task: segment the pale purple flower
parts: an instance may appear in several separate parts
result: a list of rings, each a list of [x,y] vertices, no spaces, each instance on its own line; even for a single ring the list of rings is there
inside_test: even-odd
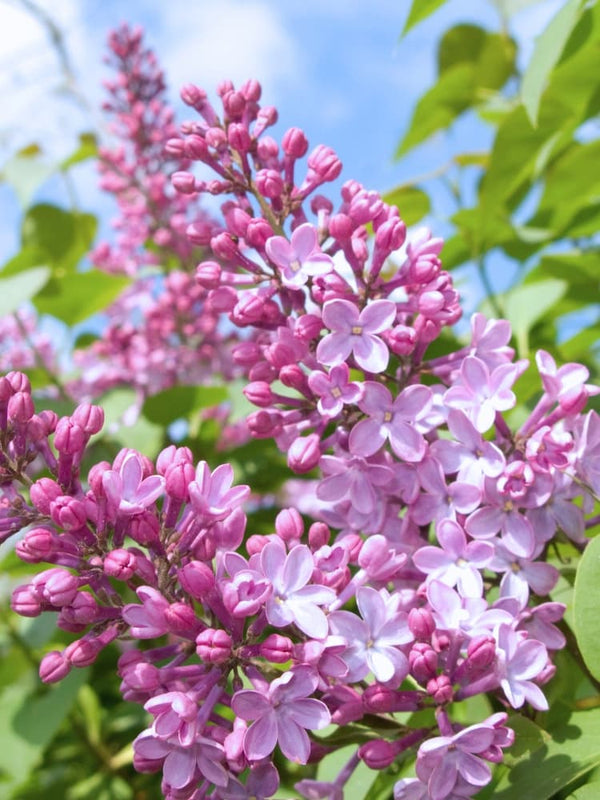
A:
[[[308,378],[308,383],[312,392],[319,396],[317,407],[322,416],[335,417],[342,411],[344,404],[355,403],[362,397],[363,389],[361,384],[354,382],[349,382],[349,367],[345,362],[331,368],[329,375],[320,371],[313,371]]]
[[[506,462],[504,455],[498,447],[491,442],[484,440],[473,424],[462,411],[451,409],[448,413],[448,428],[452,435],[453,439],[440,439],[431,444],[431,453],[440,462],[446,474],[456,474],[456,481],[465,482],[483,488],[484,477],[498,477],[502,472]]]
[[[224,564],[232,579],[220,581],[219,587],[222,595],[223,603],[228,611],[235,618],[243,618],[257,614],[262,608],[273,590],[272,586],[269,580],[263,576],[261,572],[251,568],[246,560],[236,552],[227,552],[224,556]]]
[[[512,623],[515,617],[509,612],[501,608],[490,608],[485,598],[462,597],[449,586],[438,580],[431,580],[427,587],[427,597],[432,610],[436,625],[439,629],[450,632],[461,632],[471,637],[482,635],[489,635],[497,625],[504,623]]]
[[[223,758],[223,750],[220,745],[209,739],[200,737],[190,744],[182,746],[176,737],[165,739],[159,738],[150,730],[145,730],[133,742],[135,766],[135,755],[144,760],[158,761],[164,759],[163,768],[163,776],[166,783],[174,789],[180,789],[189,785],[201,775],[211,783],[222,787],[227,784],[227,773],[220,762]]]
[[[102,484],[107,497],[121,513],[128,515],[134,515],[141,512],[157,500],[164,490],[165,480],[162,476],[153,475],[143,479],[143,468],[141,457],[136,452],[130,452],[125,457],[118,471],[114,470],[107,470],[102,476]]]
[[[523,370],[523,363],[513,364],[502,364],[490,372],[485,362],[475,357],[466,357],[461,367],[459,383],[448,389],[444,397],[447,406],[464,411],[479,432],[483,433],[494,425],[495,414],[513,408],[516,403],[516,397],[510,388]]]
[[[322,275],[332,271],[333,267],[333,261],[331,257],[321,251],[318,244],[317,231],[310,223],[303,223],[292,232],[290,242],[284,236],[274,236],[268,239],[265,245],[265,249],[269,259],[280,269],[283,284],[291,288],[297,288],[305,284],[310,276]]]
[[[405,612],[398,610],[398,597],[389,595],[385,589],[378,591],[370,587],[361,587],[356,594],[357,603],[362,619],[352,612],[344,611],[337,611],[330,614],[329,619],[330,628],[332,632],[345,638],[348,646],[342,657],[350,669],[346,680],[351,681],[361,680],[371,671],[378,681],[385,682],[394,678],[398,684],[408,674],[408,661],[404,653],[397,647],[413,640],[413,636],[408,627],[407,616]]]
[[[149,639],[161,636],[169,630],[169,626],[165,618],[165,611],[169,608],[169,604],[159,591],[149,586],[142,586],[136,589],[136,593],[143,604],[127,604],[122,611],[122,617],[130,626],[131,635],[136,638],[143,639]]]
[[[519,708],[527,701],[538,710],[544,711],[548,709],[548,704],[544,695],[538,686],[532,680],[539,676],[545,668],[548,662],[548,655],[545,647],[540,641],[524,638],[525,634],[514,630],[508,625],[503,624],[498,627],[497,642],[497,674],[502,688],[508,700],[513,708]]]
[[[456,519],[456,513],[467,514],[471,512],[478,506],[481,499],[481,492],[477,485],[457,481],[446,486],[441,466],[434,458],[427,458],[419,465],[418,474],[420,482],[424,491],[417,499],[410,512],[412,517],[418,525],[424,525],[433,520],[439,521],[443,519]]]
[[[523,629],[527,631],[529,638],[542,642],[548,650],[560,650],[565,646],[566,640],[564,635],[554,623],[559,621],[563,618],[566,608],[564,604],[556,602],[546,602],[522,612],[520,621],[517,630]]]
[[[331,717],[326,705],[321,701],[311,697],[318,684],[318,674],[308,666],[301,665],[292,668],[280,677],[271,682],[266,692],[251,690],[240,690],[233,696],[231,705],[235,714],[245,720],[254,720],[244,735],[244,750],[248,759],[254,761],[267,757],[278,743],[285,757],[297,763],[306,764],[310,753],[310,741],[306,731],[322,729],[330,723]]]
[[[388,300],[374,300],[361,311],[350,300],[334,299],[324,303],[322,317],[323,323],[331,332],[320,341],[317,347],[316,355],[319,362],[328,366],[335,366],[345,361],[352,353],[358,365],[367,372],[380,373],[386,369],[389,359],[389,351],[383,340],[376,335],[391,328],[396,317],[396,304]]]
[[[276,627],[283,627],[293,623],[308,636],[318,639],[324,639],[328,632],[327,618],[319,605],[329,605],[335,598],[335,592],[327,587],[316,585],[308,585],[315,567],[313,555],[306,545],[298,545],[286,554],[285,546],[278,538],[267,544],[262,550],[258,559],[251,558],[251,567],[259,568],[262,573],[272,584],[274,590],[264,605],[268,621]]]
[[[246,485],[241,485],[231,488],[233,480],[233,470],[230,464],[221,464],[212,473],[206,461],[202,461],[197,465],[195,479],[189,485],[190,502],[194,509],[207,521],[215,521],[225,519],[231,512],[245,501],[250,493],[250,487]]]
[[[577,467],[578,473],[591,487],[596,493],[600,493],[600,416],[594,411],[590,411],[586,416],[580,429],[577,444]]]
[[[440,580],[450,586],[456,585],[461,596],[466,597],[482,597],[483,583],[480,570],[488,566],[494,554],[493,544],[482,541],[472,541],[467,544],[467,538],[461,526],[456,522],[446,518],[437,524],[436,535],[441,547],[425,546],[416,551],[413,556],[413,560],[418,569],[427,574],[429,580],[434,579]]]
[[[523,607],[527,604],[530,588],[539,596],[547,596],[557,583],[559,576],[558,570],[550,564],[540,561],[532,561],[528,559],[517,558],[498,541],[495,548],[495,554],[488,567],[495,572],[504,574],[500,584],[500,597],[515,597]]]
[[[218,789],[213,796],[221,800],[266,800],[276,793],[279,787],[279,776],[277,770],[273,764],[267,762],[251,766],[249,773],[246,778],[245,785],[230,774],[227,785],[224,790]]]
[[[558,368],[555,361],[550,354],[543,350],[539,350],[536,354],[536,363],[541,376],[544,389],[550,400],[555,401],[567,412],[579,412],[589,396],[598,394],[600,388],[584,383],[589,377],[589,371],[584,365],[577,363],[567,363]]]
[[[508,346],[511,336],[511,330],[510,323],[506,320],[487,319],[483,314],[477,312],[471,316],[471,326],[472,340],[470,354],[484,361],[491,371],[500,365],[512,361],[514,354],[514,350]]]
[[[365,395],[359,403],[360,409],[368,415],[368,419],[361,420],[350,430],[349,447],[352,453],[363,457],[373,455],[388,439],[395,454],[402,460],[410,462],[421,461],[425,453],[427,446],[425,439],[416,429],[416,423],[428,414],[431,403],[431,392],[428,387],[420,385],[409,386],[401,392],[395,400],[385,386],[368,380],[365,385]]]
[[[492,479],[486,479],[485,488],[484,505],[470,514],[465,523],[465,528],[468,534],[474,538],[491,539],[496,533],[501,532],[503,544],[517,557],[530,558],[534,551],[536,543],[533,528],[530,521],[520,512],[517,504],[509,497],[504,496],[498,489],[496,482]]]
[[[389,484],[394,477],[393,469],[384,465],[370,463],[360,457],[356,456],[345,459],[326,455],[321,457],[319,465],[326,476],[318,484],[316,492],[318,498],[325,501],[339,501],[347,497],[355,508],[362,513],[372,513],[378,501],[378,494],[376,488]]]

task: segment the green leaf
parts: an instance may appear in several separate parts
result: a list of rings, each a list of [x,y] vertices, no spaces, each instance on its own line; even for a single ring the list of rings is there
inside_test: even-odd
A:
[[[14,312],[24,303],[30,300],[47,284],[51,271],[48,267],[39,266],[16,275],[12,275],[8,277],[0,277],[0,317]]]
[[[594,781],[578,788],[572,793],[568,795],[567,800],[598,800],[600,797],[600,781]]]
[[[504,298],[503,305],[505,313],[512,325],[514,335],[516,339],[518,352],[520,357],[526,357],[529,351],[529,332],[533,327],[560,299],[564,294],[568,285],[566,281],[550,279],[518,287],[509,292]]]
[[[93,132],[84,132],[79,134],[79,145],[72,154],[60,163],[60,170],[68,170],[73,165],[97,156],[98,150],[97,138]]]
[[[574,600],[574,629],[581,654],[589,670],[596,679],[600,680],[600,615],[597,610],[600,603],[599,581],[600,571],[600,537],[596,537],[589,542],[579,562],[575,581]]]
[[[73,272],[83,257],[89,251],[96,232],[97,222],[94,215],[67,211],[57,206],[43,203],[34,206],[28,210],[23,220],[21,234],[22,246],[24,250],[35,251],[38,255],[38,263],[48,263],[59,276],[65,272]]]
[[[514,70],[515,44],[508,36],[489,32],[476,25],[466,23],[457,25],[447,31],[442,38],[438,50],[438,74],[440,75],[459,64],[472,64],[476,71],[476,84],[479,89],[496,90],[502,87]]]
[[[228,395],[226,387],[220,386],[177,386],[161,392],[147,399],[144,404],[142,412],[145,417],[152,422],[160,424],[167,425],[178,419],[189,417],[192,413],[207,407],[215,406],[225,401]]]
[[[417,223],[430,212],[430,200],[428,195],[424,191],[413,186],[401,185],[387,193],[383,196],[383,200],[390,205],[397,207],[400,213],[401,219],[409,226]]]
[[[31,770],[41,758],[44,749],[52,739],[71,707],[77,693],[87,678],[89,670],[75,670],[57,686],[45,690],[40,694],[37,676],[33,672],[29,681],[7,687],[0,696],[0,702],[2,709],[2,726],[0,726],[0,772],[2,776],[3,796],[9,797],[12,790],[26,779]]]
[[[87,272],[70,274],[60,277],[52,277],[43,290],[35,299],[35,305],[39,312],[52,315],[71,325],[87,319],[96,313],[104,310],[132,281],[128,278],[114,276],[95,269]]]
[[[575,712],[564,722],[550,731],[551,737],[528,720],[524,731],[522,718],[512,718],[508,723],[516,730],[515,745],[507,753],[507,763],[496,770],[493,782],[481,792],[481,800],[523,800],[528,797],[537,800],[548,800],[564,787],[575,781],[600,764],[600,708],[587,711]]]
[[[544,31],[537,40],[534,51],[522,80],[521,94],[524,105],[532,124],[536,125],[541,98],[551,71],[558,62],[568,40],[579,19],[584,0],[568,0],[552,19]]]
[[[43,159],[40,147],[36,144],[32,144],[19,151],[7,161],[4,164],[0,173],[0,180],[6,182],[14,189],[22,209],[26,209],[37,190],[54,172],[55,168]]]
[[[438,8],[442,6],[446,0],[413,0],[409,13],[402,32],[401,37],[405,36],[410,30],[422,21],[435,12]]]

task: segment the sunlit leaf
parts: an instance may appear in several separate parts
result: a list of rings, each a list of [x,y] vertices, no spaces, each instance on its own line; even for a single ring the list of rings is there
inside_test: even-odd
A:
[[[504,299],[504,310],[507,317],[511,322],[520,357],[526,357],[529,351],[529,333],[531,329],[560,299],[564,294],[567,288],[567,281],[548,279],[531,284],[517,287],[507,294]]]
[[[598,609],[600,602],[599,580],[600,572],[600,537],[595,537],[587,546],[579,562],[575,581],[574,602],[574,624],[578,645],[585,663],[592,674],[596,679],[600,680],[600,616]]]
[[[97,270],[92,270],[84,273],[75,273],[59,278],[54,277],[49,280],[44,289],[35,299],[36,308],[42,313],[50,314],[71,325],[80,322],[105,309],[131,283],[130,279],[101,272]]]
[[[430,203],[429,196],[422,190],[412,186],[400,186],[383,195],[383,200],[390,205],[397,207],[403,221],[408,225],[414,225],[429,213],[430,209]]]
[[[445,0],[413,0],[410,10],[401,35],[404,36],[410,30],[433,13],[447,1]]]
[[[48,267],[41,266],[7,277],[2,277],[0,272],[0,316],[4,316],[15,311],[26,302],[32,299],[47,283],[50,277],[51,271]]]

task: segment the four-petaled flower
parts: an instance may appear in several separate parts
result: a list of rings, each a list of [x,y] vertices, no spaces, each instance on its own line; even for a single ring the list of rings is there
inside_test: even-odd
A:
[[[331,257],[321,251],[318,245],[317,231],[310,223],[306,223],[293,230],[290,242],[284,236],[274,236],[268,239],[265,246],[266,252],[269,258],[281,271],[282,283],[291,288],[297,288],[305,284],[310,276],[324,275],[333,269],[333,261]]]

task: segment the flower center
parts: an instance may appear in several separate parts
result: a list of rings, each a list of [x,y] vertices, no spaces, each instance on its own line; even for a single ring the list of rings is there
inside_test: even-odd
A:
[[[289,266],[292,272],[296,273],[300,270],[302,265],[298,259],[294,259],[294,260],[290,262]]]
[[[362,326],[356,325],[351,327],[351,333],[354,335],[361,335],[363,330]]]
[[[385,411],[383,417],[383,421],[387,423],[392,421],[393,416],[392,412],[388,411]]]
[[[337,398],[341,397],[342,393],[339,387],[333,387],[331,390],[331,394],[334,398],[338,399]]]

